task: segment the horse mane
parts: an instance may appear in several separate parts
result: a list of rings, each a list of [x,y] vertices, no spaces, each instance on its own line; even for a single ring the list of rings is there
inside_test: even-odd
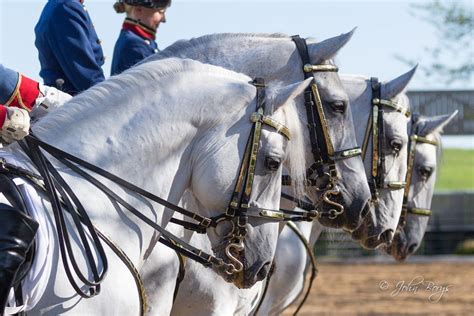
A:
[[[220,41],[237,38],[266,38],[287,39],[291,38],[287,35],[282,33],[217,33],[213,34],[210,34],[194,38],[187,40],[179,40],[177,41],[158,53],[151,56],[147,58],[138,64],[149,62],[148,61],[158,60],[175,56],[179,56],[180,52],[193,48],[201,46],[205,46],[216,41]]]
[[[80,113],[93,108],[108,106],[113,107],[120,101],[132,99],[128,91],[141,91],[145,88],[144,83],[156,82],[170,76],[186,73],[206,73],[221,77],[239,81],[246,83],[252,79],[244,74],[239,73],[217,66],[201,63],[192,59],[170,58],[165,61],[154,61],[142,64],[131,68],[118,75],[113,76],[102,82],[77,95],[63,106],[41,120],[35,127],[38,131],[47,130],[59,125],[63,125],[66,123],[74,124],[74,117]]]
[[[291,141],[288,143],[286,160],[289,173],[293,181],[293,187],[295,195],[299,198],[303,198],[305,191],[306,169],[307,161],[306,163],[305,146],[303,128],[305,126],[304,120],[298,111],[295,102],[290,102],[278,109],[276,113],[281,111],[284,115],[286,121],[284,123],[286,127],[290,130],[291,136]]]

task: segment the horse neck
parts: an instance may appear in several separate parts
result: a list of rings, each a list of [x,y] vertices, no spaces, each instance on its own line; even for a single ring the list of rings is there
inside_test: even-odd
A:
[[[146,187],[156,181],[150,181],[150,175],[159,174],[161,179],[172,173],[169,169],[176,169],[184,155],[188,154],[194,138],[208,128],[212,119],[220,113],[224,114],[219,103],[205,97],[211,95],[210,88],[198,88],[199,74],[190,73],[185,75],[172,75],[144,87],[138,93],[134,86],[117,91],[113,78],[102,84],[98,88],[90,89],[72,100],[37,124],[34,130],[41,139],[100,167],[127,179],[131,182]],[[183,95],[179,91],[185,87],[190,92]],[[99,95],[105,89],[108,96],[104,98]],[[145,169],[148,177],[143,177]],[[180,100],[178,105],[175,100]]]
[[[189,58],[213,65],[220,66],[238,72],[243,73],[251,77],[264,77],[267,82],[286,84],[293,83],[304,79],[302,73],[295,72],[294,69],[299,69],[301,66],[300,58],[295,49],[295,45],[289,37],[283,37],[267,35],[237,34],[238,35],[226,34],[215,34],[202,38],[194,39],[173,45],[157,55],[149,59],[150,61],[169,57]]]
[[[113,78],[85,92],[38,123],[34,129],[39,138],[108,171],[173,203],[177,203],[190,182],[193,143],[200,133],[205,133],[217,113],[228,114],[219,109],[221,100],[213,101],[208,98],[213,88],[199,84],[202,80],[198,74],[187,74],[183,76],[171,76],[152,85],[138,93],[132,89],[112,90],[116,83]],[[103,217],[104,209],[115,209],[108,200],[104,202],[103,195],[79,177],[66,175],[72,187],[83,194],[79,195],[85,198],[84,204],[99,227],[105,227],[106,233],[113,237],[117,235],[116,231],[107,232],[107,227],[115,227],[108,224],[114,220],[111,216],[119,215],[116,222],[123,221],[118,213]],[[163,215],[162,207],[136,199],[134,194],[125,194],[125,199],[160,224],[165,225],[172,215],[171,211]],[[154,232],[139,221],[128,235]],[[185,95],[179,95],[181,86],[189,90]],[[97,207],[96,200],[100,200],[104,207]],[[97,92],[106,93],[107,97],[101,97]],[[151,238],[147,233],[142,239]],[[181,100],[179,106],[173,100]]]

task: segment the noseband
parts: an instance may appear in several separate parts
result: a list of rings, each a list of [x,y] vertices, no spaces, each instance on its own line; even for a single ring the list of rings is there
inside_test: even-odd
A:
[[[411,183],[414,170],[414,166],[416,149],[416,144],[419,143],[429,144],[436,147],[439,145],[437,141],[429,139],[423,136],[418,135],[416,131],[410,136],[409,150],[408,163],[406,179],[406,184],[404,190],[404,198],[403,202],[402,211],[399,222],[398,227],[403,228],[406,224],[408,213],[420,216],[431,216],[432,212],[430,209],[424,208],[408,207],[408,202]]]
[[[379,194],[378,190],[383,189],[397,190],[404,189],[406,184],[405,181],[395,181],[385,182],[385,129],[383,117],[384,112],[383,107],[385,107],[400,113],[407,117],[410,117],[410,112],[409,110],[393,101],[381,98],[381,85],[377,78],[371,78],[372,100],[372,111],[369,116],[362,146],[362,159],[365,160],[370,136],[372,139],[372,154],[371,175],[369,181],[369,185],[372,195],[372,201],[377,205],[379,202]]]
[[[323,210],[313,211],[316,217],[326,217],[334,219],[344,212],[344,207],[340,204],[330,200],[330,197],[339,195],[340,191],[336,184],[338,177],[338,173],[336,167],[336,161],[355,157],[361,154],[361,149],[357,147],[340,151],[335,151],[331,138],[327,121],[315,77],[315,73],[320,72],[338,72],[337,66],[330,64],[321,64],[317,65],[311,64],[307,46],[305,39],[297,36],[292,36],[303,64],[303,71],[305,79],[313,78],[313,82],[305,91],[304,95],[308,121],[309,134],[314,162],[306,171],[307,186],[314,186],[317,190],[322,192],[321,202],[330,206],[329,212],[324,212]],[[291,178],[288,176],[283,176],[283,185],[291,185]],[[294,200],[293,198],[282,195],[286,199]],[[316,173],[316,177],[312,176]]]

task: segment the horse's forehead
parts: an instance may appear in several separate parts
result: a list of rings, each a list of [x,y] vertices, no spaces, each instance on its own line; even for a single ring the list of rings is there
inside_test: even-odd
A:
[[[349,98],[340,79],[338,74],[335,72],[322,72],[320,73],[316,73],[315,78],[318,88],[320,94],[323,100],[330,102],[333,101],[349,101]]]
[[[402,114],[395,111],[389,110],[384,113],[384,121],[386,133],[387,137],[396,137],[401,139],[402,141],[407,142],[408,140],[408,135],[407,118]]]
[[[358,76],[349,75],[351,76],[340,76],[343,86],[343,87],[347,94],[349,98],[351,105],[360,106],[367,105],[371,105],[371,91],[367,82],[365,78]]]
[[[416,148],[415,163],[420,166],[428,166],[435,167],[437,163],[436,154],[436,147],[430,144],[421,143],[417,143]]]

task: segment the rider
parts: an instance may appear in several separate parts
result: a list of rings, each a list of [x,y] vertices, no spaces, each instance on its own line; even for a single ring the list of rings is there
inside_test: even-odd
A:
[[[158,47],[155,41],[156,32],[160,23],[166,23],[165,11],[171,4],[171,0],[119,0],[113,5],[117,13],[126,12],[126,17],[124,22],[118,39],[115,45],[112,63],[111,74],[116,75],[131,67],[145,58],[158,52]]]
[[[101,66],[105,63],[101,44],[86,8],[83,4],[83,0],[49,0],[45,7],[35,28],[36,39],[35,44],[38,50],[41,67],[40,75],[44,81],[45,85],[53,86],[70,94],[74,95],[89,88],[105,79]]]
[[[37,118],[43,115],[48,111],[61,105],[72,97],[52,87],[44,86],[35,81],[0,64],[0,103],[5,105],[0,105],[0,138],[2,142],[9,143],[22,138],[28,134],[30,123],[30,114]],[[0,163],[0,197],[5,196],[13,206],[8,205],[0,202],[0,315],[3,315],[9,292],[19,270],[24,270],[24,262],[35,235],[38,226],[37,222],[24,213],[19,204],[11,202],[14,191],[12,182],[4,173]]]

